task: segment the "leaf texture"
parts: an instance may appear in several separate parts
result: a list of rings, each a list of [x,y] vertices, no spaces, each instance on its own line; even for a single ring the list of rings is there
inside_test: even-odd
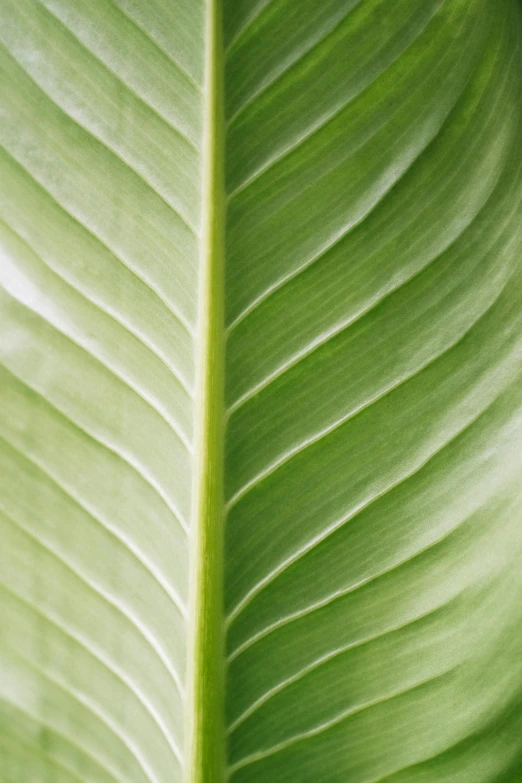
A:
[[[197,2],[161,3],[10,0],[0,3],[2,99],[1,168],[3,181],[0,226],[2,285],[2,449],[2,497],[1,664],[2,781],[70,780],[157,783],[180,779],[183,754],[191,459],[193,432],[194,354],[200,221],[203,33],[204,7]]]
[[[249,8],[241,24],[234,3],[229,5],[226,106],[228,119],[227,319],[226,602],[228,637],[227,719],[232,782],[280,782],[516,781],[520,766],[520,605],[521,267],[520,26],[513,3],[382,1],[316,3],[273,2]]]
[[[214,0],[0,0],[1,69],[0,194],[0,532],[0,780],[4,783],[175,783],[288,783],[518,783],[522,772],[522,515],[522,142],[521,21],[519,0],[222,0],[223,53],[208,65],[208,19]],[[204,654],[226,666],[223,729],[227,769],[190,768],[191,712],[205,708],[191,699],[193,629],[207,620],[196,615],[197,570],[194,542],[202,532],[197,510],[201,365],[207,363],[224,373],[222,482],[225,531],[214,587],[222,604],[226,652],[212,642]],[[224,341],[204,355],[200,328],[215,290],[201,296],[209,217],[206,201],[209,67],[220,72],[223,127],[225,194]]]

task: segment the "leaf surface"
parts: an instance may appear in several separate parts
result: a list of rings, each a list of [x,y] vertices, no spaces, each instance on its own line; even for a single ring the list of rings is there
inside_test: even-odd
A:
[[[287,783],[441,783],[517,783],[522,773],[521,517],[522,431],[522,162],[521,21],[519,0],[223,0],[0,0],[2,87],[0,145],[1,362],[0,779],[91,783]]]

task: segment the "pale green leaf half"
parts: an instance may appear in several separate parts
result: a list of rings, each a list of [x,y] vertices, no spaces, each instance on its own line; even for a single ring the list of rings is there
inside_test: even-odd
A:
[[[519,0],[0,0],[0,353],[0,782],[14,783],[332,783],[519,783],[522,773],[522,29]]]

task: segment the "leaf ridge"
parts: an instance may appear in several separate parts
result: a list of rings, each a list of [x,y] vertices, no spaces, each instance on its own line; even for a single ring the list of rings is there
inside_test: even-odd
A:
[[[345,653],[384,638],[403,629],[411,626],[439,612],[455,601],[465,591],[463,589],[447,600],[424,612],[417,614],[405,621],[377,633],[334,649],[322,655],[317,659],[308,664],[294,674],[272,687],[259,697],[232,722],[227,730],[231,735],[239,726],[272,698],[283,691],[291,685],[303,679],[326,664]],[[410,558],[364,582],[358,583],[354,590],[346,591],[351,592],[369,582],[394,570],[428,549],[441,542],[443,537],[417,552]]]
[[[70,211],[43,185],[37,177],[33,174],[4,146],[0,143],[0,150],[18,166],[28,179],[36,184],[68,218],[74,221],[81,229],[85,231],[145,287],[150,290],[167,309],[172,317],[177,320],[191,338],[194,338],[194,330],[188,319],[183,315],[174,302],[168,300],[165,296],[154,284],[139,273],[134,264],[130,263],[117,254],[98,234]]]
[[[41,263],[47,270],[87,302],[109,318],[116,324],[124,329],[143,345],[150,353],[158,359],[180,385],[191,400],[194,392],[180,370],[170,363],[166,355],[151,342],[145,334],[141,334],[134,326],[128,323],[121,317],[105,307],[51,266],[47,261],[21,233],[13,228],[10,224],[0,217],[0,224],[7,228]]]
[[[230,612],[226,620],[227,628],[233,623],[251,601],[275,579],[292,565],[345,524],[351,521],[361,513],[383,497],[392,492],[416,475],[435,457],[440,454],[478,421],[497,401],[499,394],[464,425],[456,431],[438,447],[421,460],[416,466],[387,487],[367,500],[360,503],[348,514],[335,521],[287,558],[255,585],[236,605]],[[241,645],[242,651],[247,647],[246,642]],[[256,641],[260,638],[260,634],[265,632],[259,632],[256,636]],[[281,621],[278,621],[278,628]]]
[[[71,28],[46,5],[41,0],[37,0],[39,4],[52,19],[61,27],[86,51],[105,68],[139,101],[178,136],[192,148],[195,152],[199,153],[199,149],[194,143],[180,128],[176,126],[165,116],[131,86],[112,68],[78,37]],[[109,0],[113,6],[117,7],[113,0]],[[175,64],[181,72],[181,69],[177,63],[173,63]]]
[[[174,754],[179,760],[181,756],[180,752],[165,726],[161,717],[155,708],[147,698],[123,672],[106,658],[104,654],[98,651],[86,640],[46,612],[37,605],[10,588],[4,582],[0,582],[0,589],[40,617],[77,645],[100,664],[117,679],[133,694],[157,725]],[[27,528],[14,521],[11,516],[2,511],[2,515],[22,530],[30,535]],[[54,554],[53,550],[42,544],[46,550]],[[183,698],[182,692],[179,698]]]
[[[404,689],[398,690],[388,695],[368,702],[357,707],[344,710],[335,717],[324,723],[310,730],[297,735],[268,749],[247,756],[230,766],[230,776],[238,770],[246,766],[274,755],[299,742],[303,742],[316,736],[324,733],[335,727],[352,716],[409,693],[424,686],[435,682],[452,673],[459,667],[458,663],[440,673],[431,676],[418,681]]]
[[[169,584],[146,556],[138,550],[130,539],[108,523],[85,505],[74,492],[59,480],[51,473],[37,460],[25,452],[5,437],[0,434],[0,441],[30,465],[37,469],[41,474],[67,498],[127,550],[141,567],[146,571],[173,602],[175,602]]]

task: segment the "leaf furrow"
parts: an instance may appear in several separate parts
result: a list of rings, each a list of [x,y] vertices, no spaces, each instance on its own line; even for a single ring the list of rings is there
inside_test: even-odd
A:
[[[189,527],[180,511],[148,468],[135,459],[133,455],[125,449],[121,449],[109,442],[106,438],[82,425],[54,403],[40,390],[33,386],[10,369],[4,362],[2,366],[18,381],[35,395],[40,398],[58,415],[62,417],[71,426],[85,437],[96,442],[102,448],[111,453],[128,466],[146,484],[152,488],[186,534],[188,534]]]
[[[343,712],[327,722],[311,730],[272,747],[242,759],[231,766],[230,771],[231,776],[238,770],[245,767],[281,752],[297,743],[304,742],[309,739],[332,729],[352,716],[407,694],[423,686],[435,682],[453,671],[453,668],[443,673],[435,675],[410,685],[408,688],[400,690],[394,693]]]
[[[112,6],[138,30],[146,39],[152,43],[154,47],[174,65],[200,94],[203,92],[201,86],[185,68],[181,64],[178,60],[177,60],[161,46],[155,38],[146,31],[144,27],[140,25],[137,21],[122,8],[116,0],[109,0]]]
[[[188,319],[181,312],[174,302],[168,300],[152,280],[141,274],[130,261],[122,258],[85,222],[78,218],[74,213],[70,211],[55,197],[53,193],[44,186],[41,181],[28,170],[10,151],[0,144],[0,148],[24,173],[28,178],[38,185],[60,210],[82,228],[116,260],[142,284],[150,290],[167,309],[172,317],[177,320],[191,338],[194,338],[194,330]]]
[[[307,44],[297,52],[294,52],[290,61],[284,61],[281,67],[274,73],[270,74],[270,78],[251,94],[247,95],[245,99],[231,117],[227,119],[227,127],[232,126],[247,108],[274,86],[295,67],[299,65],[303,59],[311,54],[328,40],[346,20],[357,5],[360,0],[357,0],[356,5],[349,8],[348,12],[340,17],[334,17],[334,20],[330,20],[324,35]]]
[[[403,629],[407,628],[441,610],[458,597],[458,593],[454,598],[448,600],[422,614],[417,615],[399,624],[373,635],[332,650],[301,669],[290,677],[274,686],[261,696],[228,726],[228,733],[232,734],[236,729],[272,698],[293,684],[304,679],[309,675],[343,654],[371,643]],[[425,547],[406,560],[387,570],[380,573],[347,591],[344,594],[354,591],[366,584],[400,567],[430,547]],[[428,546],[435,546],[441,539]]]
[[[100,664],[115,678],[121,682],[136,698],[155,722],[177,759],[181,758],[180,752],[163,722],[162,718],[149,700],[123,671],[117,667],[100,651],[95,649],[92,640],[85,639],[45,611],[41,607],[7,587],[4,583],[0,581],[0,590],[6,592],[18,602],[35,614],[69,640],[79,647]],[[32,535],[27,528],[21,526],[13,520],[13,524],[17,524],[27,535]],[[59,557],[54,551],[42,543],[41,545],[54,556]],[[2,511],[3,516],[8,519],[13,519]],[[175,682],[175,687],[179,691],[179,684]],[[183,692],[180,692],[180,698],[183,698]]]
[[[183,206],[179,200],[177,204],[158,189],[159,185],[152,182],[145,173],[139,170],[140,160],[135,166],[115,146],[110,144],[102,135],[90,129],[87,123],[81,121],[63,105],[57,102],[41,84],[36,81],[20,60],[16,57],[12,51],[0,44],[9,54],[29,81],[44,95],[46,99],[74,124],[91,138],[102,146],[110,155],[115,157],[122,163],[148,188],[163,202],[165,206],[173,212],[176,216],[196,238],[198,234],[197,227],[192,224],[188,215],[184,213]]]
[[[38,0],[39,3],[56,23],[65,28],[70,36],[95,59],[103,65],[121,84],[128,91],[146,106],[146,108],[150,111],[195,151],[199,153],[199,149],[194,143],[179,127],[175,125],[165,116],[159,112],[157,108],[148,101],[132,87],[112,68],[104,61],[77,36],[72,29],[61,20],[42,0]],[[111,0],[108,1],[121,12],[121,9]],[[181,71],[180,67],[177,63],[173,63],[177,68]]]
[[[43,719],[37,714],[21,706],[15,701],[7,698],[0,692],[0,701],[28,717],[34,721],[36,725],[41,726],[44,730],[49,732],[63,740],[69,745],[79,751],[81,755],[86,758],[100,769],[115,783],[126,783],[120,775],[108,765],[106,760],[102,760],[95,755],[83,744],[78,741],[68,734],[60,731]]]
[[[184,698],[184,688],[180,677],[176,670],[171,664],[166,653],[162,649],[155,638],[140,619],[127,610],[123,603],[93,584],[91,580],[86,579],[82,574],[60,555],[37,539],[28,530],[17,523],[2,511],[2,515],[11,521],[26,536],[30,538],[64,566],[74,577],[99,596],[103,601],[109,605],[137,631],[154,653],[174,684],[181,698]],[[10,591],[6,584],[2,582],[2,589],[12,593],[18,600],[22,600],[18,594]],[[85,648],[94,655],[92,649],[84,644]],[[46,617],[40,609],[36,610],[42,617]]]
[[[144,553],[140,551],[133,542],[86,505],[75,493],[72,489],[64,484],[33,457],[23,451],[16,445],[3,436],[0,436],[0,440],[7,444],[10,449],[35,468],[66,497],[114,539],[132,555],[138,565],[145,570],[165,593],[171,602],[175,603],[175,598],[169,583]]]
[[[98,708],[92,700],[79,692],[70,685],[63,682],[61,677],[52,676],[41,666],[17,651],[10,650],[11,654],[20,659],[25,665],[34,670],[38,677],[50,683],[55,687],[63,691],[72,702],[79,705],[91,716],[105,725],[112,736],[121,742],[145,775],[145,779],[151,783],[159,783],[158,779],[151,770],[149,764],[144,761],[142,754],[132,741],[128,739],[111,718]]]
[[[297,551],[282,562],[270,572],[246,594],[230,612],[226,620],[227,627],[232,624],[257,595],[292,565],[310,552],[317,546],[341,527],[354,519],[365,510],[378,501],[406,483],[420,472],[437,456],[453,443],[480,419],[495,403],[496,397],[472,417],[437,448],[429,453],[410,471],[372,497],[359,504],[355,509],[330,525]],[[286,620],[281,620],[277,623],[265,629],[254,637],[241,645],[239,649],[232,652],[230,658],[235,657],[253,643],[272,631],[284,624]],[[304,610],[299,616],[306,614],[309,610]]]
[[[230,203],[251,185],[263,177],[265,173],[271,170],[290,155],[312,140],[319,132],[324,130],[347,108],[367,91],[371,89],[389,68],[415,44],[425,31],[431,21],[430,17],[408,44],[388,63],[385,68],[371,79],[361,90],[350,96],[348,100],[341,102],[335,109],[319,119],[313,125],[301,132],[296,141],[278,152],[233,189],[227,195],[228,202]]]
[[[32,313],[50,328],[104,368],[127,389],[138,397],[152,411],[160,418],[185,448],[188,454],[192,454],[192,445],[187,436],[183,431],[180,425],[163,406],[157,404],[152,397],[142,390],[130,378],[118,372],[107,362],[93,352],[88,347],[72,337],[69,333],[62,329],[38,310],[32,307],[2,285],[3,290],[24,309]]]
[[[442,350],[428,359],[412,372],[395,381],[386,388],[330,424],[319,432],[308,438],[280,457],[252,479],[233,495],[227,503],[227,514],[244,497],[294,458],[322,440],[384,398],[391,394],[397,389],[412,380],[460,344],[472,331],[475,326],[486,316],[505,290],[507,280],[495,294],[485,309],[476,316],[464,331],[460,334]]]

